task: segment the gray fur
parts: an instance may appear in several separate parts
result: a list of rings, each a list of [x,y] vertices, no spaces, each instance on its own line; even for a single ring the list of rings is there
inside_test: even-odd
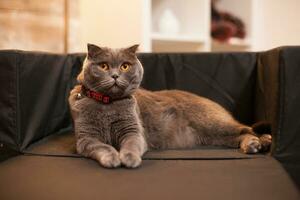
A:
[[[114,49],[98,47],[94,45],[88,45],[88,54],[83,66],[83,70],[78,77],[79,83],[92,90],[103,93],[112,97],[114,101],[108,105],[100,103],[88,97],[76,98],[81,91],[81,85],[76,86],[71,92],[69,99],[77,141],[76,147],[78,153],[96,160],[103,166],[108,168],[117,167],[122,164],[130,168],[138,167],[141,163],[141,156],[149,149],[161,149],[190,148],[202,145],[222,145],[236,148],[240,147],[244,153],[257,153],[262,147],[261,141],[254,133],[251,128],[238,122],[221,106],[205,98],[186,92],[175,90],[153,92],[141,89],[139,87],[143,74],[143,68],[136,56],[137,45],[123,49]],[[131,69],[126,72],[120,72],[119,67],[125,62],[132,63]],[[110,68],[107,72],[102,71],[97,68],[101,62],[109,63]],[[270,145],[271,139],[264,141],[265,146]],[[115,81],[112,77],[115,73],[118,77]],[[116,82],[117,86],[113,86]]]

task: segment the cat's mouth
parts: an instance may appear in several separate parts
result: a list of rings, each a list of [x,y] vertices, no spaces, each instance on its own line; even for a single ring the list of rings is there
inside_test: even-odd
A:
[[[115,88],[120,88],[120,86],[116,80],[112,85],[111,88],[117,87]]]
[[[124,90],[125,88],[126,90],[126,86],[123,84],[122,83],[122,82],[115,80],[117,81],[113,81],[115,82],[110,86],[108,90],[110,90],[112,92],[119,92]]]
[[[117,88],[121,89],[117,83],[114,83],[111,87],[111,89],[116,89]]]
[[[115,80],[112,86],[113,87],[117,87],[121,89],[126,89],[127,87],[127,85],[125,81],[119,80]]]

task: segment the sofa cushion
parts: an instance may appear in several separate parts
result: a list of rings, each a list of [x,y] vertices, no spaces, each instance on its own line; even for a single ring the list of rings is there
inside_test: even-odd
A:
[[[258,200],[297,200],[300,198],[297,190],[286,173],[277,161],[268,156],[249,159],[207,160],[144,160],[142,166],[136,169],[127,169],[123,168],[113,169],[107,169],[103,168],[95,161],[83,158],[76,158],[33,156],[17,156],[1,163],[0,168],[0,199],[42,199],[46,200],[61,199],[104,199],[108,200],[113,199],[175,199],[203,199]],[[187,151],[183,154],[187,155]]]
[[[211,147],[204,147],[200,149],[154,151],[148,152],[144,155],[141,167],[137,169],[127,169],[123,168],[113,169],[106,169],[100,166],[96,161],[82,157],[75,153],[75,140],[71,132],[49,136],[31,146],[25,151],[25,155],[14,157],[0,164],[0,199],[100,199],[199,199],[228,199],[233,200],[238,199],[251,200],[270,199],[274,200],[285,199],[299,199],[298,191],[289,177],[278,162],[270,156],[261,154],[251,155],[244,154],[235,149],[230,149]]]

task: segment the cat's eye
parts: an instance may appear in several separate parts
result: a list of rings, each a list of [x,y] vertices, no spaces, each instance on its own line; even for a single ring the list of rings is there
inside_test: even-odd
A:
[[[124,72],[128,71],[130,69],[131,65],[130,63],[124,63],[120,66],[120,70]]]
[[[110,70],[109,69],[109,67],[107,63],[100,63],[98,67],[100,69],[104,71]]]

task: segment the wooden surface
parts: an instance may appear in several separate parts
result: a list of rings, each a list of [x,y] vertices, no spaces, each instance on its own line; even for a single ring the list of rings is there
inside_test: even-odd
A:
[[[65,8],[64,10],[65,0],[53,0],[49,1],[31,0],[0,0],[0,49],[12,49],[33,50],[48,51],[61,53],[64,52],[65,47]]]

